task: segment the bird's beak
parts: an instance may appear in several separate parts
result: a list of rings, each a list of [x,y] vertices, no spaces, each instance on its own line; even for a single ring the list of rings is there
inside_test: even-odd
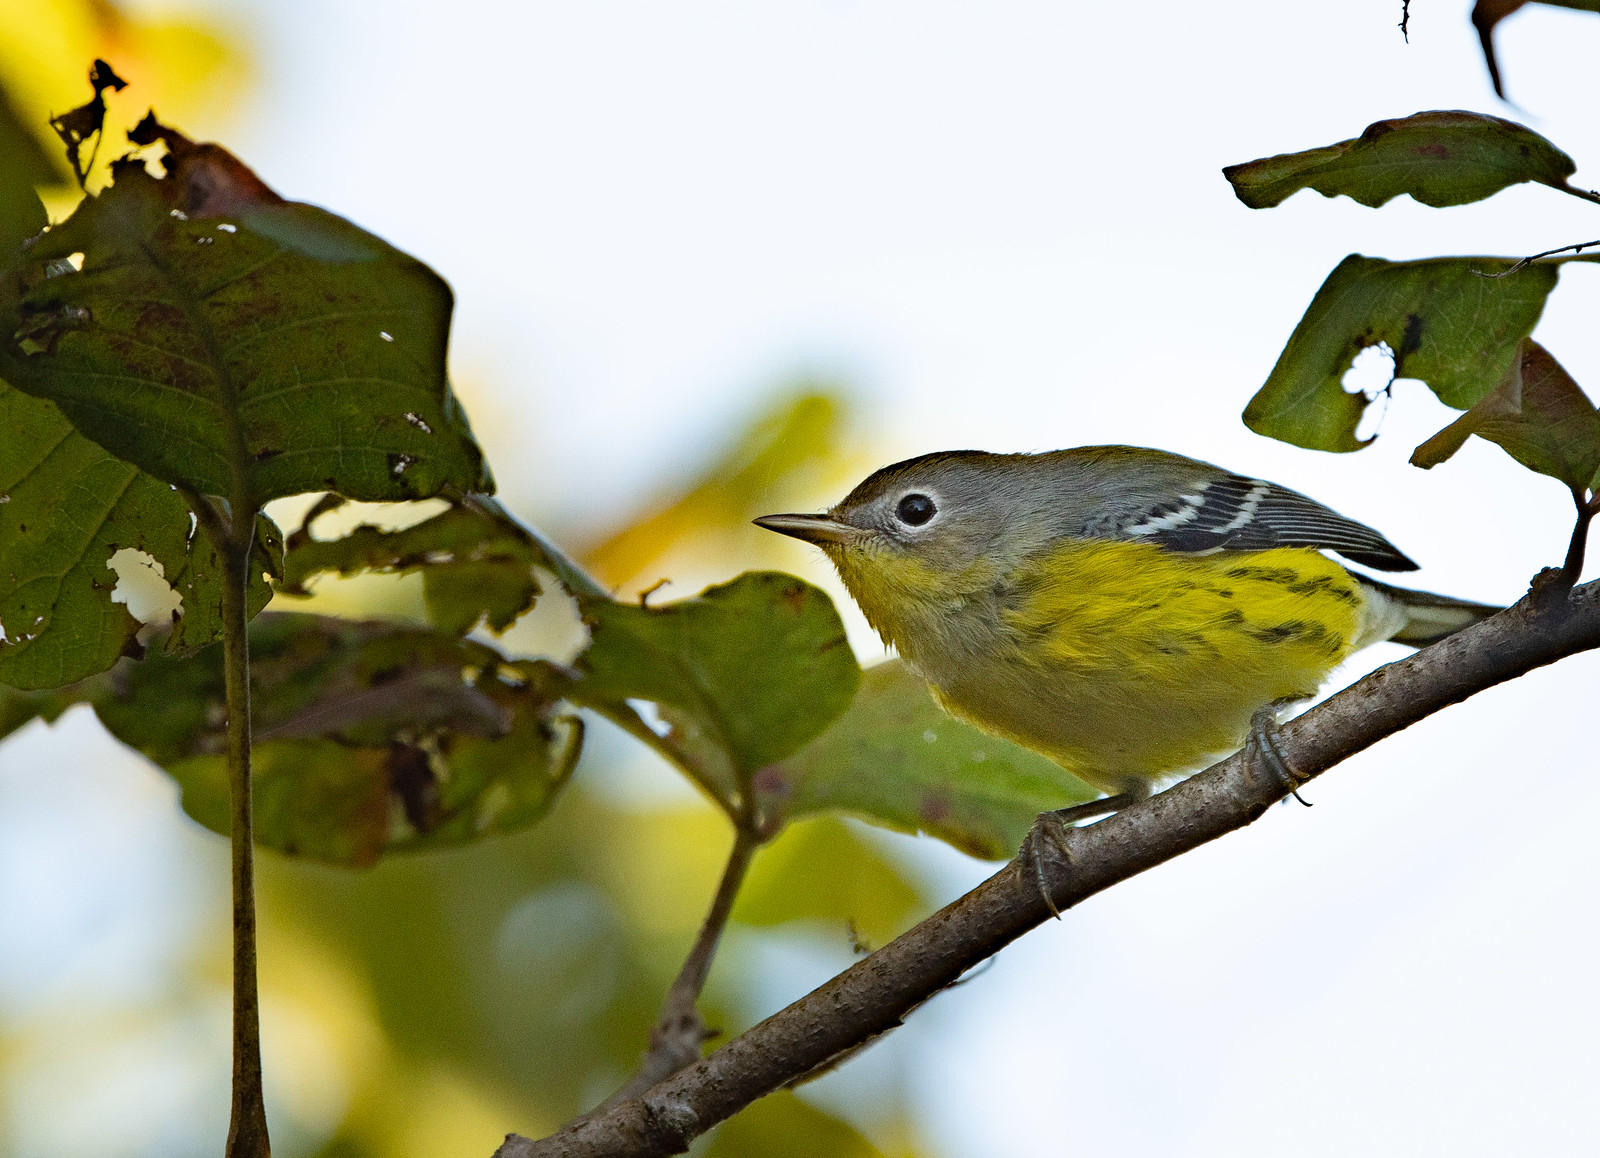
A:
[[[861,533],[859,529],[826,515],[806,514],[776,514],[756,518],[753,522],[760,527],[816,544],[846,542],[858,538]]]

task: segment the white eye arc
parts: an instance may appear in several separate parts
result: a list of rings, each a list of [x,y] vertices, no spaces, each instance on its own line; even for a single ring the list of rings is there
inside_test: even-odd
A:
[[[900,523],[912,527],[920,527],[931,521],[938,512],[938,507],[934,499],[928,495],[919,491],[913,491],[901,496],[895,507],[895,516]]]

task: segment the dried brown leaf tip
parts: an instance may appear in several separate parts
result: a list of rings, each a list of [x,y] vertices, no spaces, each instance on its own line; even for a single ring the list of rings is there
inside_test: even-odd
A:
[[[104,60],[96,59],[90,69],[89,78],[94,94],[90,101],[50,120],[50,125],[64,143],[68,160],[80,185],[84,186],[103,137],[103,125],[107,110],[103,95],[108,88],[118,92],[128,85]],[[81,159],[82,146],[91,138],[95,139],[94,149],[86,162]]]
[[[222,146],[210,143],[195,143],[179,131],[161,123],[152,109],[128,134],[130,141],[141,147],[161,143],[168,149],[162,164],[174,188],[176,205],[190,218],[234,217],[249,207],[282,203],[282,199],[247,166]]]

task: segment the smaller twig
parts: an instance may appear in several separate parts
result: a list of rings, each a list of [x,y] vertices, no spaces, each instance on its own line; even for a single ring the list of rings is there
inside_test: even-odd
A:
[[[1576,510],[1575,522],[1564,563],[1560,568],[1546,568],[1537,574],[1531,584],[1530,593],[1541,612],[1548,612],[1565,605],[1572,590],[1580,578],[1585,559],[1587,538],[1590,524],[1600,509],[1600,496],[1591,496],[1582,488],[1574,487],[1572,492]]]
[[[1409,10],[1410,0],[1402,0],[1402,16],[1398,26],[1401,32],[1405,43],[1409,44],[1408,26],[1409,20]]]
[[[1507,269],[1499,273],[1485,273],[1479,270],[1471,271],[1478,276],[1493,279],[1504,278],[1516,273],[1536,261],[1569,251],[1580,255],[1585,249],[1600,246],[1600,238],[1589,242],[1565,246],[1522,258]],[[1571,190],[1576,195],[1585,196],[1581,191]],[[1600,196],[1594,198],[1600,201]]]
[[[667,1077],[699,1060],[703,1043],[715,1034],[708,1030],[697,1009],[698,998],[708,978],[715,952],[754,854],[762,840],[752,824],[740,824],[719,887],[694,944],[663,1001],[660,1016],[650,1033],[650,1045],[637,1071],[627,1083],[592,1112],[597,1114],[634,1098]]]

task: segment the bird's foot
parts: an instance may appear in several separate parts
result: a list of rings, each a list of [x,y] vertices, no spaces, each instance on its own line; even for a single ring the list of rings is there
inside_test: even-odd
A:
[[[1264,768],[1287,789],[1288,793],[1303,805],[1310,807],[1310,803],[1301,798],[1297,790],[1308,778],[1296,770],[1283,749],[1281,729],[1276,716],[1277,705],[1264,705],[1253,714],[1246,749],[1247,757],[1256,768]]]
[[[1073,861],[1069,840],[1069,826],[1058,811],[1047,811],[1039,814],[1024,840],[1019,851],[1018,858],[1023,873],[1031,873],[1040,896],[1055,919],[1061,919],[1061,912],[1054,901],[1047,880],[1044,861],[1047,850],[1069,864]]]
[[[1069,831],[1078,821],[1118,811],[1140,798],[1131,792],[1124,792],[1067,808],[1040,813],[1021,846],[1018,857],[1024,872],[1031,872],[1039,892],[1053,916],[1060,920],[1061,912],[1054,902],[1046,878],[1044,859],[1044,847],[1070,865],[1073,859],[1069,841]]]

